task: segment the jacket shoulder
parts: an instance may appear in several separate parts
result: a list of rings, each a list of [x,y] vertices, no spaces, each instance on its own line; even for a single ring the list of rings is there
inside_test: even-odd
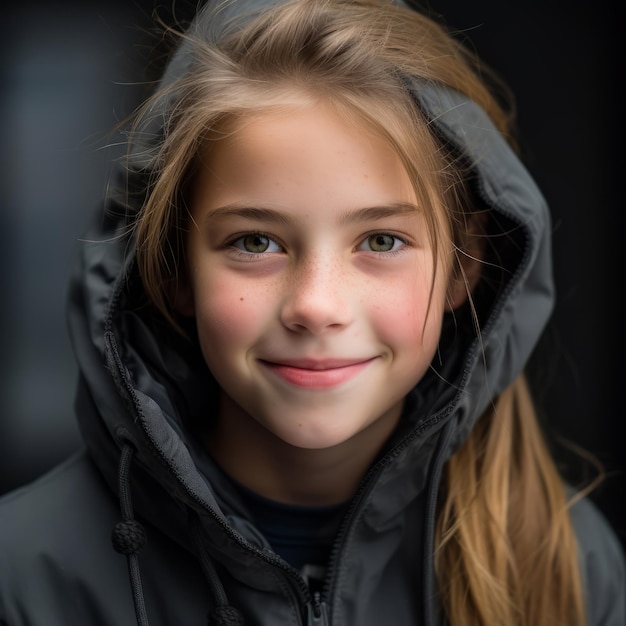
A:
[[[95,578],[104,585],[101,570],[106,570],[110,577],[112,566],[124,581],[125,563],[112,549],[110,538],[112,528],[120,518],[115,499],[86,453],[79,452],[37,480],[0,497],[0,623],[16,625],[49,626],[78,624],[74,616],[102,615],[105,624],[108,608],[98,605],[98,597],[91,593],[89,581]]]
[[[585,599],[589,626],[626,626],[626,566],[623,548],[616,534],[600,511],[587,497],[572,505],[571,516],[579,547],[579,556],[586,595]]]
[[[81,450],[56,467],[34,481],[0,497],[0,519],[2,519],[2,531],[0,535],[0,544],[3,550],[13,546],[23,554],[23,550],[33,547],[33,541],[44,543],[48,537],[56,537],[60,528],[66,533],[74,527],[76,531],[85,525],[87,518],[99,519],[110,517],[112,521],[119,516],[114,496],[107,487],[86,451]],[[24,542],[19,539],[29,540]]]

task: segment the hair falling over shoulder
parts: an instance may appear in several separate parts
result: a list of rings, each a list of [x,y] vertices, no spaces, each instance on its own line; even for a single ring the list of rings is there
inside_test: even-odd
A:
[[[436,570],[449,624],[468,626],[552,626],[558,624],[585,626],[585,614],[575,535],[569,517],[569,505],[564,492],[563,483],[542,436],[526,380],[522,375],[497,398],[495,403],[476,425],[465,444],[448,462],[437,524]]]

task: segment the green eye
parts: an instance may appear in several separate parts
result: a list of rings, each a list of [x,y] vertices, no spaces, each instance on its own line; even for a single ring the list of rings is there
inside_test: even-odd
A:
[[[246,251],[253,253],[260,253],[265,252],[269,248],[270,242],[269,238],[256,234],[245,236],[242,240],[243,245]]]
[[[240,251],[251,254],[262,254],[266,252],[277,252],[281,251],[281,248],[274,240],[267,236],[259,233],[250,233],[239,238],[231,243],[230,245]]]
[[[404,242],[399,237],[386,233],[377,233],[372,235],[367,236],[359,246],[358,250],[370,251],[380,253],[392,252],[403,246]]]
[[[389,235],[383,234],[379,234],[368,237],[369,243],[372,250],[378,252],[387,252],[393,249],[395,242],[395,238]]]

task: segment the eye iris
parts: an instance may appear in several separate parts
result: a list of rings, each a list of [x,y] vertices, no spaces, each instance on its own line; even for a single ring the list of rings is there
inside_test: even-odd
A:
[[[384,252],[392,250],[394,245],[394,237],[388,235],[382,234],[378,234],[370,237],[370,245],[372,250],[378,252]]]
[[[244,237],[243,242],[246,251],[254,253],[263,253],[269,248],[270,242],[269,238],[258,234],[252,234]]]

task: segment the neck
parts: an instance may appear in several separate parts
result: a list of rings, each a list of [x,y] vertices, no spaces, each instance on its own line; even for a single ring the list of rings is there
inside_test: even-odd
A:
[[[380,452],[381,448],[397,424],[399,414],[392,419],[375,422],[349,440],[329,448],[319,449],[300,448],[287,443],[272,433],[225,396],[222,402],[216,428],[207,436],[207,445],[214,459],[232,478],[249,489],[269,499],[290,504],[309,506],[339,504],[347,501],[354,495],[361,480]]]

